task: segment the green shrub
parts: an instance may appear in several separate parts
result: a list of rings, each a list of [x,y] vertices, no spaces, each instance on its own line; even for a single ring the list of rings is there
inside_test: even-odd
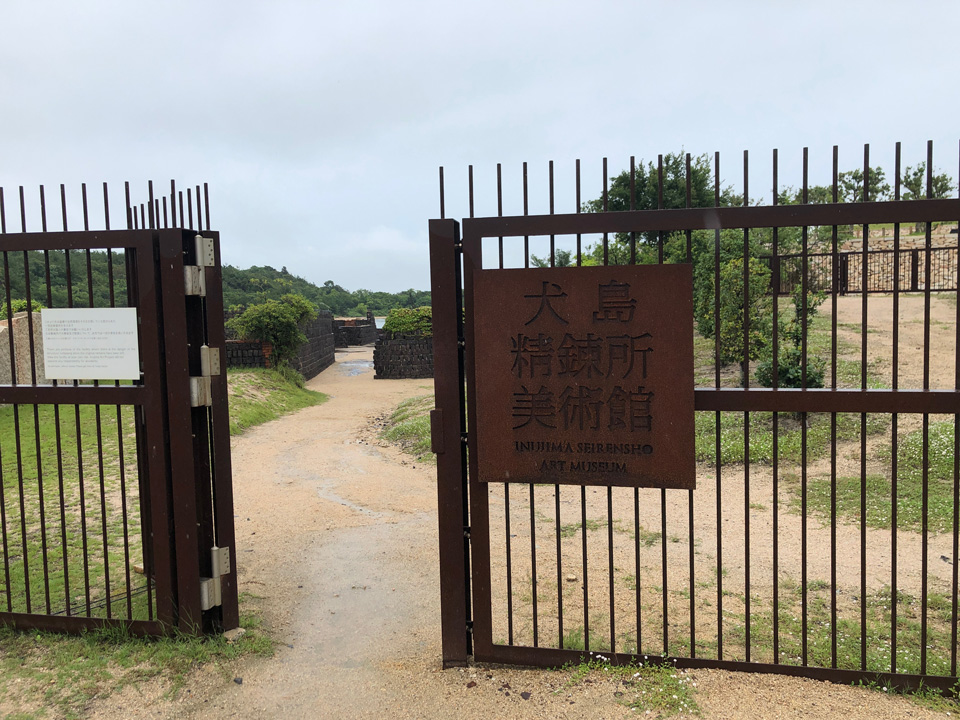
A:
[[[20,298],[11,299],[11,311],[14,315],[27,309],[27,300]],[[7,307],[5,302],[0,302],[0,320],[7,318]],[[41,303],[33,299],[31,302],[33,312],[38,312],[44,307]]]
[[[280,301],[270,299],[263,303],[250,306],[239,316],[228,321],[226,325],[244,339],[266,342],[272,344],[275,367],[279,367],[287,364],[307,338],[301,328],[302,324],[316,317],[316,307],[301,295],[289,294],[283,296]]]
[[[424,336],[432,336],[432,309],[429,305],[416,308],[395,308],[390,311],[385,321],[383,329],[388,332],[402,334],[412,334]]]
[[[799,347],[787,347],[782,349],[778,358],[778,378],[777,388],[824,388],[825,359],[818,357],[808,358],[806,377],[806,383],[803,382],[802,371],[802,353]],[[755,376],[759,385],[766,387],[773,387],[773,367],[772,358],[768,357],[757,364],[755,371]]]

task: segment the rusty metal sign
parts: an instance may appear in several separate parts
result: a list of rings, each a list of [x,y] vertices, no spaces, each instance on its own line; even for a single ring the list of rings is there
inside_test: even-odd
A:
[[[483,482],[521,482],[675,488],[695,488],[692,274],[691,265],[659,265],[474,271],[473,281],[474,363],[479,480]]]

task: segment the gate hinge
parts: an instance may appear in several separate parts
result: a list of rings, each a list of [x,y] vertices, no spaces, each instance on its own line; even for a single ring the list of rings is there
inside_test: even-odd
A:
[[[472,636],[474,632],[474,625],[473,621],[467,621],[466,626],[466,631],[468,635]]]
[[[471,527],[469,526],[464,526],[463,533],[465,539],[471,539]]]
[[[199,234],[195,236],[196,250],[196,264],[201,267],[213,267],[215,264],[215,251],[213,238],[206,238]]]
[[[462,349],[466,347],[466,343],[464,338],[459,338],[457,343],[458,347]]]
[[[192,377],[190,379],[190,399],[191,407],[195,407],[212,406],[211,377]]]
[[[214,546],[211,550],[211,578],[201,578],[200,586],[201,594],[201,609],[205,611],[221,604],[221,576],[231,573],[231,562],[229,548],[222,548]]]
[[[462,433],[461,434],[461,443],[466,444],[468,443],[468,433],[464,432]]]
[[[184,274],[185,294],[189,296],[195,296],[206,297],[205,275],[203,267],[198,265],[184,265]]]
[[[221,362],[220,349],[210,347],[204,344],[200,349],[201,373],[202,377],[219,376],[221,373]]]

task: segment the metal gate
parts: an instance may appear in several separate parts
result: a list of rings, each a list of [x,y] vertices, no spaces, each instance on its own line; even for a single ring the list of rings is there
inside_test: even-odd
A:
[[[122,626],[137,634],[194,633],[238,626],[236,574],[233,568],[234,531],[225,365],[220,353],[224,340],[219,235],[210,231],[207,193],[188,189],[185,215],[182,195],[172,182],[169,199],[155,198],[151,182],[149,201],[136,208],[126,187],[126,230],[110,230],[109,188],[103,184],[103,230],[91,230],[85,184],[80,197],[83,231],[68,231],[68,194],[60,185],[60,231],[49,231],[44,189],[40,187],[39,232],[28,232],[28,218],[38,215],[19,188],[20,232],[8,232],[8,209],[0,187],[0,311],[6,318],[0,339],[0,371],[8,373],[0,387],[0,521],[3,584],[0,594],[0,625],[74,632],[103,626]],[[42,313],[29,311],[37,302],[45,308],[135,308],[141,378],[131,381],[78,381],[44,377]],[[89,335],[78,329],[77,348],[91,353]]]
[[[747,155],[743,158],[743,196],[723,205],[719,154],[712,157],[712,206],[692,207],[690,156],[686,155],[686,198],[680,208],[664,208],[664,158],[656,167],[658,210],[634,210],[634,159],[630,159],[630,211],[608,212],[607,160],[597,212],[582,212],[580,161],[573,173],[577,202],[570,214],[554,214],[554,167],[549,165],[548,214],[528,215],[528,167],[523,166],[523,215],[503,216],[502,170],[496,169],[497,216],[474,217],[474,173],[469,173],[469,217],[460,222],[445,218],[445,188],[441,169],[441,219],[430,221],[436,404],[431,423],[438,466],[443,655],[445,666],[477,661],[553,666],[599,655],[614,663],[641,661],[797,675],[842,682],[877,681],[907,689],[923,685],[948,690],[957,683],[958,545],[960,518],[960,353],[956,269],[944,292],[921,281],[921,293],[906,294],[900,263],[891,263],[890,295],[880,296],[830,282],[817,316],[812,256],[837,268],[844,232],[857,227],[863,238],[857,261],[870,268],[874,225],[884,224],[896,257],[908,225],[922,224],[922,278],[931,278],[932,232],[936,222],[957,223],[960,199],[901,199],[899,143],[892,202],[838,202],[838,151],[832,152],[832,197],[820,205],[807,202],[808,153],[804,149],[800,203],[750,206]],[[615,242],[628,262],[691,262],[701,307],[701,334],[695,337],[696,490],[680,490],[479,482],[476,405],[486,388],[477,386],[471,286],[475,271],[555,264],[565,248],[577,273],[591,241],[601,265],[612,263]],[[788,235],[799,246],[789,259],[799,289],[795,306],[771,290],[769,268],[779,268]],[[767,388],[759,385],[758,344],[769,345]],[[773,198],[779,198],[777,152],[773,152]],[[927,146],[927,195],[933,167],[932,146]],[[768,336],[750,324],[766,314]],[[869,179],[868,147],[862,162]]]

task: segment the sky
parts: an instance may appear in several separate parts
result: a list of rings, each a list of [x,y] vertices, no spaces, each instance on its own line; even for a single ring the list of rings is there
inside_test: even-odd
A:
[[[71,208],[78,202],[80,183],[111,185],[111,208],[121,207],[123,181],[130,181],[136,199],[144,199],[148,179],[163,193],[174,178],[180,187],[209,183],[212,228],[221,232],[223,262],[240,268],[268,264],[320,284],[330,279],[349,290],[429,289],[427,220],[439,216],[438,167],[445,168],[447,218],[467,216],[467,166],[474,166],[477,216],[496,214],[496,164],[502,163],[505,214],[521,214],[522,162],[528,162],[532,213],[548,212],[547,167],[555,161],[556,212],[575,212],[573,163],[580,158],[584,200],[601,194],[604,156],[611,176],[637,162],[668,152],[720,153],[723,182],[740,186],[744,151],[749,151],[751,197],[769,201],[771,150],[779,149],[781,185],[799,186],[802,149],[809,148],[811,183],[828,184],[833,145],[839,145],[841,170],[862,167],[864,144],[870,144],[871,164],[892,168],[895,142],[902,141],[904,165],[923,160],[928,139],[934,142],[936,168],[958,178],[960,56],[954,39],[960,18],[960,2],[818,1],[635,2],[366,0],[181,1],[117,0],[7,0],[0,10],[0,184],[7,196],[9,232],[20,230],[8,207],[22,184],[29,202],[27,230],[39,230],[38,185],[56,196],[64,182]]]

